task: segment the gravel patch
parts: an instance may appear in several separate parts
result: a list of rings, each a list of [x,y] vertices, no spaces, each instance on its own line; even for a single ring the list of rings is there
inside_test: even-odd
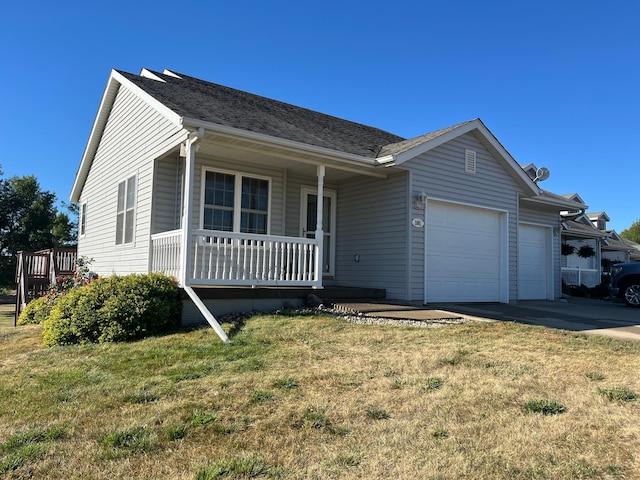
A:
[[[439,319],[419,320],[392,318],[388,318],[375,315],[369,315],[365,313],[349,309],[342,306],[321,306],[310,308],[310,307],[298,309],[283,309],[267,312],[256,311],[246,312],[235,312],[223,316],[219,319],[221,323],[243,322],[254,316],[262,314],[270,314],[292,316],[301,315],[303,316],[321,314],[333,316],[348,322],[356,324],[377,325],[391,325],[406,326],[420,328],[434,328],[469,323],[469,320],[462,318],[447,318]]]

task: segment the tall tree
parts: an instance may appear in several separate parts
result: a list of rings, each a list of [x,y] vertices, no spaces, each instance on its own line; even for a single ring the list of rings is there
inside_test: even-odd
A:
[[[56,197],[53,193],[41,190],[40,186],[35,176],[29,176],[19,177],[15,176],[8,179],[0,178],[0,285],[7,285],[13,282],[16,253],[21,250],[33,251],[70,244],[73,240],[74,227],[68,215],[64,213],[59,213],[55,205]],[[0,176],[2,171],[0,166]]]
[[[638,243],[640,243],[640,219],[634,222],[630,227],[624,230],[620,234],[620,236],[628,240]]]

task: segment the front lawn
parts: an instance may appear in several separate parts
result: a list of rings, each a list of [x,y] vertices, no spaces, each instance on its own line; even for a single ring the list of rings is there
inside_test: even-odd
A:
[[[15,315],[15,303],[4,303],[0,302],[0,328],[5,327],[9,327],[9,326],[13,327],[14,323]]]
[[[178,332],[134,342],[48,348],[42,347],[41,326],[2,327],[0,336],[0,478],[165,479],[266,478],[301,479],[447,479],[451,478],[508,479],[640,478],[640,407],[636,396],[640,391],[640,344],[509,323],[478,323],[429,329],[374,325],[357,325],[329,316],[261,316],[251,318],[243,325],[226,325],[234,344],[225,347],[210,328]]]

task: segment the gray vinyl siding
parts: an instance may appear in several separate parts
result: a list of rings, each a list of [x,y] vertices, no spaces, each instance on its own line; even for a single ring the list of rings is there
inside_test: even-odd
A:
[[[509,300],[515,300],[517,295],[517,227],[518,195],[523,190],[506,169],[495,159],[473,133],[466,133],[403,164],[402,167],[411,170],[411,179],[410,194],[414,196],[423,192],[430,198],[454,202],[508,212]],[[425,228],[411,228],[410,248],[412,253],[410,300],[424,300],[424,260]],[[465,149],[476,151],[476,174],[470,174],[465,172]],[[424,211],[418,210],[412,207],[412,216],[424,219]]]
[[[93,259],[91,268],[100,275],[139,273],[148,271],[149,255],[149,239],[151,228],[151,213],[153,178],[153,160],[159,153],[174,141],[181,129],[167,120],[125,87],[120,87],[103,132],[102,137],[80,197],[80,202],[87,202],[86,235],[79,239],[78,254]],[[137,176],[134,243],[116,246],[115,237],[118,184],[133,175]]]
[[[180,228],[180,223],[182,199],[182,187],[184,167],[184,159],[180,157],[177,151],[166,157],[156,161],[154,188],[154,201],[153,212],[152,233],[157,233],[174,230]]]
[[[408,222],[408,172],[399,172],[386,179],[359,177],[340,182],[338,186],[336,254],[336,285],[386,289],[388,299],[407,299],[407,271],[410,255],[407,236]],[[359,255],[359,263],[354,260],[354,255]]]
[[[553,228],[552,262],[553,276],[553,282],[554,298],[559,298],[561,295],[561,283],[562,279],[561,270],[560,223],[560,218],[558,210],[554,208],[548,208],[546,209],[542,206],[533,207],[525,205],[520,207],[519,216],[519,222],[548,226]]]

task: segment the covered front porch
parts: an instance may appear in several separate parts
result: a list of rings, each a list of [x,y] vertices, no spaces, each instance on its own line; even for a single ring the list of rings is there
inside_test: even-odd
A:
[[[174,276],[197,308],[222,338],[227,341],[211,312],[216,309],[216,305],[204,305],[202,291],[206,288],[220,288],[323,289],[324,282],[335,283],[336,227],[338,187],[342,181],[353,177],[386,178],[387,174],[372,162],[368,164],[349,158],[335,158],[335,153],[324,148],[312,153],[285,145],[264,144],[260,138],[239,138],[232,133],[218,130],[214,125],[192,129],[189,137],[176,148],[157,158],[154,167],[149,245],[149,270]]]

